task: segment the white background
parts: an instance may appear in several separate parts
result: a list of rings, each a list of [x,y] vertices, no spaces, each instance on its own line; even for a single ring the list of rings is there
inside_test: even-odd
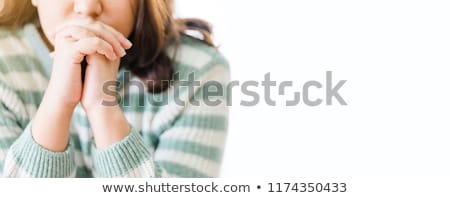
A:
[[[241,107],[239,101],[252,99],[242,95],[238,87],[233,90],[233,105],[230,110],[230,127],[221,177],[322,177],[383,176],[387,177],[420,176],[450,176],[449,152],[450,76],[450,3],[446,1],[427,0],[419,1],[379,0],[375,1],[347,0],[340,1],[256,0],[197,0],[177,1],[177,16],[203,18],[213,23],[216,32],[215,39],[221,50],[230,61],[233,80],[263,80],[266,73],[270,72],[273,80],[281,81],[294,80],[294,87],[288,91],[289,96],[276,96],[277,90],[272,90],[273,98],[277,100],[277,106],[272,107],[263,103],[254,107]],[[302,91],[302,86],[306,81],[315,80],[325,83],[325,71],[333,71],[334,84],[339,80],[348,80],[339,91],[349,106],[334,105],[330,106],[309,107],[302,103],[296,107],[285,107],[284,102],[292,97],[293,91]],[[318,90],[310,97],[322,97],[324,92]],[[263,86],[255,89],[263,96]]]

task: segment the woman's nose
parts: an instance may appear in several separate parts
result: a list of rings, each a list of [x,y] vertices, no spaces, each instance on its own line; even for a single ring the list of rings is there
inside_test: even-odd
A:
[[[74,3],[74,12],[79,15],[82,16],[90,17],[95,18],[99,16],[102,12],[102,5],[101,0],[75,0]]]

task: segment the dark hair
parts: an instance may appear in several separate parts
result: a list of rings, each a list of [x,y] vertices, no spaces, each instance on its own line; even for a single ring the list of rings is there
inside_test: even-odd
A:
[[[170,58],[176,56],[167,54],[166,48],[171,45],[179,46],[180,35],[185,35],[186,30],[194,30],[200,32],[203,36],[203,42],[213,47],[211,36],[211,28],[209,24],[202,20],[198,19],[174,19],[172,9],[172,0],[139,0],[134,29],[129,38],[134,45],[127,53],[127,56],[123,57],[121,63],[121,67],[124,67],[140,78],[145,82],[148,82],[148,91],[154,93],[159,93],[165,91],[170,85],[174,71],[173,64],[174,60]]]

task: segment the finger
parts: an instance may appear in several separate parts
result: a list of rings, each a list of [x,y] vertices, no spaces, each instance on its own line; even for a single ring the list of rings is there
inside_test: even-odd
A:
[[[121,45],[120,43],[112,33],[108,31],[103,31],[103,33],[96,33],[101,31],[97,29],[101,28],[99,27],[95,28],[98,30],[93,30],[93,27],[90,29],[83,26],[75,25],[71,25],[73,26],[68,26],[61,30],[57,33],[57,37],[63,37],[65,38],[70,37],[76,40],[77,41],[81,39],[92,37],[99,37],[112,45],[116,54],[116,56],[122,57],[127,54],[126,53],[124,49]]]
[[[113,60],[117,59],[117,55],[116,55],[112,46],[107,42],[96,36],[93,32],[85,28],[77,26],[71,26],[64,29],[57,34],[57,39],[68,39],[74,42],[78,42],[82,40],[81,44],[77,44],[82,47],[75,57],[75,59],[77,62],[81,60],[86,55],[93,53],[95,48],[101,48],[97,51],[101,54],[105,55],[109,59]],[[84,45],[92,45],[87,47]],[[81,52],[86,52],[84,54]]]
[[[86,19],[78,19],[74,20],[71,20],[64,23],[58,26],[51,32],[50,31],[50,36],[53,37],[54,37],[60,32],[68,27],[73,26],[83,26],[83,24],[91,24],[92,22],[92,20]]]
[[[92,24],[84,27],[89,29],[94,32],[97,36],[110,43],[114,48],[118,56],[122,57],[126,55],[125,48],[126,46],[121,43],[121,39],[125,38],[122,36],[117,36],[117,35],[113,29],[114,28],[108,28],[107,26],[100,23],[94,23]]]
[[[75,58],[76,63],[81,62],[85,56],[90,55],[99,54],[103,55],[109,59],[112,60],[118,59],[114,52],[113,47],[107,42],[97,37],[92,37],[90,38],[82,39],[75,43],[75,55],[74,60]]]
[[[66,38],[71,38],[74,40],[72,41],[77,41],[81,39],[93,37],[96,37],[96,34],[93,32],[85,28],[78,26],[68,26],[60,31],[56,34],[55,39],[61,38],[68,39]]]
[[[121,33],[112,27],[108,25],[101,22],[96,22],[95,25],[91,26],[91,28],[93,28],[97,30],[97,31],[101,31],[104,29],[109,30],[120,42],[122,46],[126,49],[128,49],[132,47],[132,43]]]
[[[105,28],[109,29],[110,31],[114,33],[116,37],[120,40],[121,44],[126,48],[124,49],[130,49],[132,46],[133,45],[130,40],[129,40],[121,33],[115,29],[110,26],[106,25],[105,24]]]
[[[54,32],[58,32],[65,28],[65,27],[73,25],[82,26],[92,30],[98,35],[105,32],[105,30],[108,31],[113,34],[114,38],[115,36],[119,42],[124,49],[128,49],[131,48],[132,44],[128,39],[119,32],[110,26],[99,21],[95,21],[88,19],[79,19],[75,20],[72,20],[56,28]],[[107,41],[109,39],[103,38]]]

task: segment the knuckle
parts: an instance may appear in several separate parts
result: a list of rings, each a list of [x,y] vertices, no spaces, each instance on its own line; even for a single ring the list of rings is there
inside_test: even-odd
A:
[[[92,35],[91,32],[86,29],[82,28],[80,28],[79,31],[80,34],[84,36],[91,36]]]
[[[102,25],[98,23],[95,23],[90,26],[96,30],[101,31],[103,31],[104,30],[103,25]]]
[[[100,47],[102,44],[102,40],[96,37],[93,37],[91,42],[93,43],[91,44],[97,47]]]

